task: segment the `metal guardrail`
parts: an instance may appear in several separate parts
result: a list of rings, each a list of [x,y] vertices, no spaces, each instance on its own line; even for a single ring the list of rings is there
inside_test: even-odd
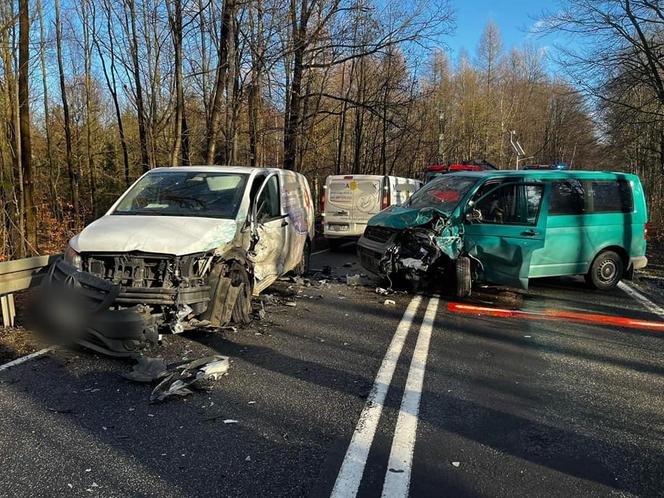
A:
[[[12,293],[25,290],[38,285],[47,269],[60,255],[51,255],[49,256],[38,256],[17,260],[2,262],[0,264],[0,308],[2,315],[2,324],[6,327],[14,325],[15,313],[14,297]]]

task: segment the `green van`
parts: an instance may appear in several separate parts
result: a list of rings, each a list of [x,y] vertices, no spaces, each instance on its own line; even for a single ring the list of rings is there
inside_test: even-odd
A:
[[[392,278],[402,277],[408,280],[437,282],[455,280],[457,295],[469,295],[474,280],[526,289],[530,278],[583,274],[591,287],[606,290],[615,287],[622,278],[631,278],[633,271],[646,266],[647,213],[643,190],[639,178],[632,174],[586,171],[485,171],[450,174],[431,182],[410,197],[404,205],[390,207],[371,218],[357,248],[362,266],[374,273]]]

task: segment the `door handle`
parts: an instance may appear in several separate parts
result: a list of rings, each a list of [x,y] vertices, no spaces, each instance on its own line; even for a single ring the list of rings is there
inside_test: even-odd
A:
[[[537,235],[539,233],[537,231],[530,229],[521,233],[521,235],[528,236],[532,237],[533,236]]]

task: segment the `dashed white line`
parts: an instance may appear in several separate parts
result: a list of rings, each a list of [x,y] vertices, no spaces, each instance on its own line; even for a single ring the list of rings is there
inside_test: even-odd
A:
[[[331,498],[351,498],[356,496],[363,474],[369,452],[374,438],[385,400],[397,363],[421,300],[421,296],[415,296],[409,304],[398,326],[376,376],[374,384],[362,411],[331,494]]]
[[[645,296],[639,292],[630,285],[623,281],[618,283],[618,287],[629,295],[633,298],[641,303],[646,309],[652,313],[657,315],[664,320],[664,309],[658,305],[654,303]]]
[[[413,454],[416,440],[419,409],[431,336],[439,301],[435,296],[430,301],[424,316],[413,355],[397,420],[382,493],[382,497],[387,498],[407,497],[409,492]]]
[[[35,358],[42,356],[47,353],[55,349],[55,346],[52,346],[27,355],[16,359],[7,363],[0,365],[0,371],[3,371],[15,366],[19,365]]]

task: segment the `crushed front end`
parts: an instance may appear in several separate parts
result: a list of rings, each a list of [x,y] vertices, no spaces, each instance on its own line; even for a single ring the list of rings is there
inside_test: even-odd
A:
[[[377,220],[378,225],[371,222],[358,244],[358,253],[362,266],[373,273],[391,280],[406,281],[416,287],[423,286],[438,285],[445,280],[454,260],[461,254],[463,247],[462,236],[458,224],[452,223],[447,215],[433,209],[411,210],[396,208],[390,217],[383,216]]]

